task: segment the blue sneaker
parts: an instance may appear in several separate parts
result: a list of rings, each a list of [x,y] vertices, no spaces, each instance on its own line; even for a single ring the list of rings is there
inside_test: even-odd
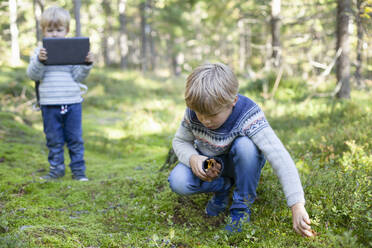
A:
[[[62,163],[62,165],[54,166],[50,166],[50,170],[48,174],[45,175],[40,177],[41,180],[47,180],[45,181],[54,180],[65,176],[65,167]]]
[[[230,233],[237,232],[241,232],[242,230],[242,224],[250,221],[250,212],[249,208],[245,208],[247,209],[234,209],[230,210],[230,216],[231,220],[229,222],[225,227],[225,230]]]
[[[52,171],[50,172],[49,173],[45,175],[40,177],[41,180],[47,180],[45,181],[55,180],[64,176],[64,173],[56,173]]]
[[[84,175],[79,176],[73,175],[72,178],[73,179],[77,181],[89,181],[89,179]]]
[[[224,177],[224,186],[222,190],[218,192],[215,192],[214,196],[208,202],[205,211],[208,216],[218,216],[221,212],[225,211],[229,198],[230,189],[232,186],[232,182],[230,178],[226,177]]]

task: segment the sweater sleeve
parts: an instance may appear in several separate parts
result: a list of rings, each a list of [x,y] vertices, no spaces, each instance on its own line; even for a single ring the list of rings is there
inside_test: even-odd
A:
[[[188,166],[190,166],[189,161],[191,156],[195,154],[197,155],[198,153],[194,147],[194,142],[195,138],[189,126],[188,122],[184,116],[184,119],[181,124],[176,133],[172,143],[173,148],[180,162]]]
[[[82,82],[88,75],[90,71],[93,66],[93,64],[91,65],[74,65],[72,68],[72,75],[73,79],[77,82]]]
[[[29,78],[35,81],[37,81],[42,80],[44,72],[45,66],[45,65],[40,62],[38,58],[38,57],[40,49],[39,47],[35,49],[34,54],[30,57],[30,61],[29,65],[27,69],[27,74]]]
[[[296,203],[301,202],[305,202],[303,190],[298,172],[294,162],[288,152],[271,127],[267,126],[251,137],[252,140],[258,147],[263,153],[271,165],[274,171],[278,177],[283,189],[286,198],[287,204],[290,207]]]

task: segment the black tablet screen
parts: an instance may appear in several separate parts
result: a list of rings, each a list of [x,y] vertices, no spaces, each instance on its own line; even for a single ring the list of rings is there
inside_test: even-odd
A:
[[[48,58],[45,64],[50,65],[66,65],[83,64],[85,63],[85,59],[87,55],[90,48],[89,37],[75,37],[73,38],[43,38],[43,46],[47,51],[47,56]]]

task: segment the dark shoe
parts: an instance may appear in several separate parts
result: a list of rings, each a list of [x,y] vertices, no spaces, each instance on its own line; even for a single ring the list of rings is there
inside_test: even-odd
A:
[[[224,180],[224,186],[222,190],[223,191],[216,192],[212,198],[208,202],[205,211],[208,216],[217,216],[226,209],[228,203],[229,197],[230,189],[232,186],[232,182],[229,178],[225,177]]]
[[[64,164],[60,164],[62,165],[52,166],[50,166],[48,174],[40,177],[41,180],[54,180],[59,178],[64,177],[65,173],[65,168]]]
[[[241,232],[242,230],[242,224],[250,221],[250,212],[249,208],[245,209],[232,209],[230,212],[230,216],[231,220],[229,222],[225,227],[225,230],[230,233],[237,232]]]
[[[49,173],[45,175],[40,177],[41,180],[47,180],[45,181],[55,180],[64,176],[64,174],[60,173],[58,174],[53,172],[49,172]]]
[[[72,177],[74,180],[81,181],[89,181],[89,179],[85,176],[77,176],[73,175]]]

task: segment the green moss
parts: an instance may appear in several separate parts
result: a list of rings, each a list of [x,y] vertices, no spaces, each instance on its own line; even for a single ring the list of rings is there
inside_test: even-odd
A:
[[[242,233],[229,235],[222,230],[228,214],[213,218],[204,217],[204,208],[211,194],[182,197],[170,191],[167,180],[169,171],[158,171],[165,159],[172,137],[180,122],[184,111],[183,92],[184,79],[170,79],[153,76],[144,77],[136,72],[123,72],[113,69],[95,69],[86,81],[90,89],[85,98],[83,114],[83,127],[86,152],[87,174],[91,180],[85,183],[73,181],[68,166],[65,177],[53,182],[41,182],[38,177],[48,171],[47,151],[39,112],[30,111],[30,105],[22,105],[33,98],[33,84],[25,75],[25,68],[17,69],[3,68],[0,75],[0,99],[8,104],[0,106],[0,247],[341,247],[366,247],[371,245],[371,217],[369,209],[371,162],[371,93],[363,91],[353,91],[352,100],[340,101],[323,98],[314,98],[305,104],[302,100],[309,94],[306,84],[297,79],[282,79],[275,100],[264,100],[260,94],[262,89],[258,81],[252,84],[241,79],[242,93],[247,94],[260,104],[272,126],[288,149],[299,169],[307,199],[307,209],[313,221],[313,228],[319,235],[313,239],[305,239],[292,232],[290,211],[287,206],[279,182],[268,163],[264,168],[258,190],[259,197],[252,207],[252,222],[246,225]],[[24,97],[20,97],[24,85],[27,92]],[[272,76],[267,79],[270,84],[276,79]],[[9,84],[13,77],[18,83]],[[66,151],[65,158],[68,165],[69,159]]]

